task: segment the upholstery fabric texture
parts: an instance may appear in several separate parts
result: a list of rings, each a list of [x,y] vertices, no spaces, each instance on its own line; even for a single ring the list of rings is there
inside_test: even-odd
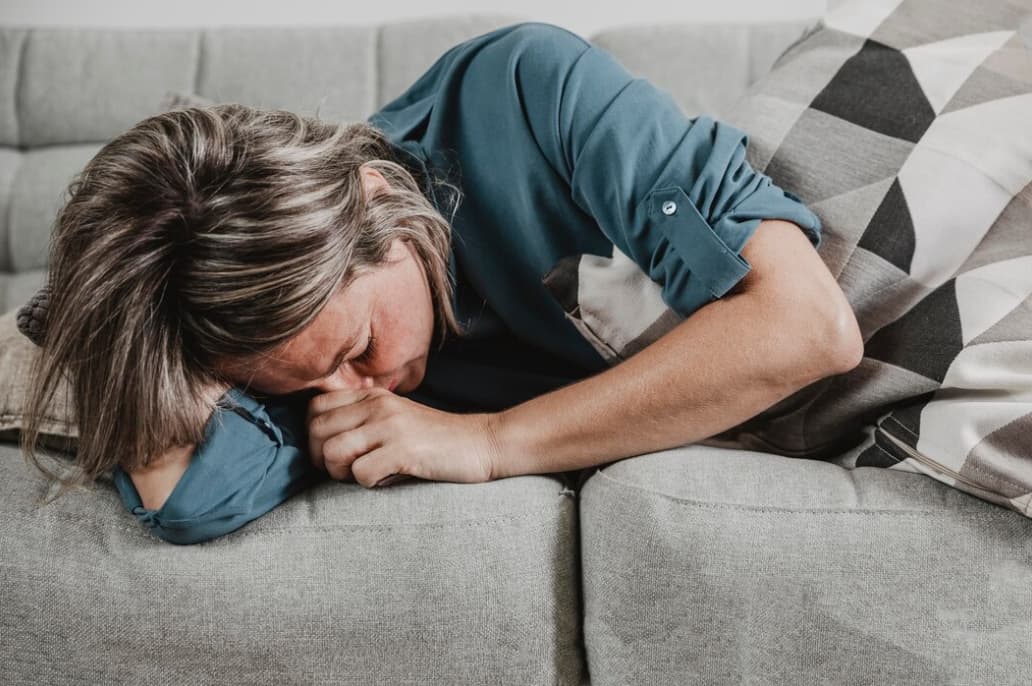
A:
[[[410,483],[372,491],[353,483],[326,481],[228,537],[187,547],[171,545],[149,535],[127,516],[110,479],[40,507],[37,500],[48,492],[47,483],[23,462],[16,446],[0,444],[0,625],[0,682],[7,684],[388,684],[447,683],[577,684],[583,671],[579,624],[577,505],[573,492],[552,476],[537,476],[478,484]]]
[[[594,686],[637,684],[1019,684],[1032,666],[1032,646],[1029,642],[1032,564],[1028,519],[917,474],[867,467],[846,470],[835,464],[750,451],[694,445],[610,464],[587,480],[580,491],[585,644]]]

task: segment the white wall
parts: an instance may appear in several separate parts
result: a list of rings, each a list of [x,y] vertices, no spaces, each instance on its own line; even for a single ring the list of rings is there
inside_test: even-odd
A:
[[[417,0],[365,0],[361,2],[324,0],[0,0],[0,25],[37,26],[191,27],[225,25],[291,25],[375,23],[397,19],[471,12],[505,12],[560,25],[587,36],[607,26],[643,23],[797,20],[821,15],[829,4],[829,0],[628,0],[604,3],[580,0],[437,0],[428,3]],[[842,0],[830,0],[832,7]]]

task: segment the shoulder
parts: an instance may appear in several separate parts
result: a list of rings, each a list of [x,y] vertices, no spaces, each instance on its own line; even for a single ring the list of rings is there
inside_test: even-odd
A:
[[[499,60],[508,71],[539,73],[544,70],[567,67],[584,52],[592,47],[591,43],[576,33],[560,26],[546,22],[526,21],[499,28],[467,41],[465,45],[472,48],[478,59]]]
[[[527,21],[510,25],[497,30],[500,36],[515,46],[536,48],[571,49],[583,50],[591,45],[585,38],[570,30],[552,23],[533,21]]]

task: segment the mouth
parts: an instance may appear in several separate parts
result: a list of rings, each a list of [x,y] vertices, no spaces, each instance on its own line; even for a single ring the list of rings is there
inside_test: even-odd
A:
[[[391,382],[387,389],[390,391],[394,391],[394,390],[397,386],[399,384],[399,380],[394,380],[396,381]]]

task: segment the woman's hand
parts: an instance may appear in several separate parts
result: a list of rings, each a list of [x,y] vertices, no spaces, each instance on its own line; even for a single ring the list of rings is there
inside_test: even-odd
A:
[[[313,463],[336,480],[353,480],[368,488],[392,483],[406,476],[429,480],[463,483],[478,483],[492,480],[497,453],[491,413],[453,414],[425,406],[381,388],[371,387],[354,390],[333,391],[315,396],[310,402],[306,421],[309,431],[309,447]]]

